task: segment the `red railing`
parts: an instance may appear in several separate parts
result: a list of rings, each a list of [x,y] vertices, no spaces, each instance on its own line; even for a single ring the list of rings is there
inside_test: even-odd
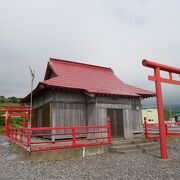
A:
[[[144,122],[144,132],[146,139],[158,139],[160,134],[159,131],[159,125],[158,123],[148,124],[146,120]],[[180,122],[167,122],[166,124],[165,122],[166,136],[169,137],[173,137],[180,136]]]
[[[169,136],[180,136],[180,122],[176,122],[172,123],[174,122],[170,123],[172,122],[168,122],[165,124],[166,128],[166,135]]]
[[[30,128],[32,129],[24,128],[10,128],[9,141],[13,143],[18,145],[24,149],[30,152],[37,151],[52,150],[66,148],[74,148],[79,147],[92,146],[110,144],[112,143],[110,121],[107,122],[109,123],[105,126],[82,126],[60,127],[54,127]]]
[[[30,136],[30,129],[26,128],[22,127],[24,128],[10,128],[9,131],[9,135],[7,136],[10,142],[14,143],[12,144],[16,144],[18,145],[24,149],[28,151],[29,151],[30,147],[30,140],[29,142]]]

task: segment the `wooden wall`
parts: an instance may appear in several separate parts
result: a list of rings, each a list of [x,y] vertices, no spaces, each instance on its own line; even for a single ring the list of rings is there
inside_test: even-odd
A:
[[[54,127],[61,126],[68,126],[101,125],[107,125],[107,109],[123,109],[123,115],[124,137],[127,138],[131,138],[134,132],[142,132],[142,121],[140,111],[141,106],[140,103],[140,97],[139,99],[116,97],[101,97],[103,96],[91,97],[86,95],[82,93],[72,92],[68,92],[52,89],[48,89],[33,99],[33,107],[39,109],[38,112],[43,114],[43,105],[50,103],[51,104],[50,113],[49,118],[50,116],[50,125]],[[41,121],[40,118],[44,118],[45,114],[43,115],[38,115],[39,121]],[[44,123],[39,122],[40,125]],[[139,106],[139,111],[138,109]]]
[[[77,126],[86,125],[86,108],[85,104],[76,103],[74,104],[70,103],[54,102],[52,104],[52,109],[53,119],[55,123],[54,126],[58,127],[63,126]]]
[[[142,119],[141,110],[141,103],[140,99],[132,99],[131,102],[131,116],[133,124],[133,132],[136,133],[142,133],[143,131]]]
[[[102,110],[100,114],[97,115],[101,122],[101,120],[104,119],[104,124],[106,123],[107,119],[103,118],[107,113],[107,109],[122,109],[123,111],[124,132],[124,136],[125,138],[132,137],[133,135],[133,133],[139,133],[143,131],[142,122],[141,111],[140,113],[141,105],[140,98],[125,98],[103,97],[97,97],[97,109],[103,109],[105,110],[103,115]]]
[[[79,102],[82,103],[86,103],[86,95],[81,93],[73,92],[67,92],[54,89],[48,89],[44,91],[43,91],[38,95],[34,97],[33,98],[33,108],[35,109],[41,107],[45,104],[49,103],[50,102],[64,102],[75,103]]]
[[[50,105],[52,104],[48,103],[46,104],[42,107],[42,121],[43,119],[42,123],[42,127],[50,127],[51,125],[51,118],[50,117],[51,109]]]

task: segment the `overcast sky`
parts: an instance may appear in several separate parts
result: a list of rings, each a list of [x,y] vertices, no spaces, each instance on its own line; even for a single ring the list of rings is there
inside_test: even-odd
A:
[[[160,63],[166,64],[180,68],[180,0],[12,0],[0,0],[0,95],[9,96],[16,96],[23,97],[29,92],[30,86],[30,75],[28,67],[30,65],[36,72],[36,84],[44,78],[45,70],[49,57],[53,57],[87,63],[111,67],[119,78],[125,82],[143,88],[154,91],[154,82],[148,81],[147,78],[148,74],[152,74],[152,71],[147,68],[142,66],[141,62],[143,58],[151,59]],[[178,86],[163,85],[163,90],[165,104],[170,101],[175,104],[180,103],[180,90]]]

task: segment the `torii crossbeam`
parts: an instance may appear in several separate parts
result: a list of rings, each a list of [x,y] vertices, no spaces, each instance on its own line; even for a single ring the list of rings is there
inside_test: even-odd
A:
[[[152,61],[146,60],[144,59],[142,62],[143,65],[147,67],[155,69],[154,70],[154,75],[152,76],[148,76],[148,79],[152,81],[155,81],[156,91],[157,101],[158,115],[159,125],[160,139],[161,157],[163,159],[167,159],[168,157],[166,141],[166,133],[164,119],[164,111],[162,94],[162,90],[161,83],[165,83],[177,85],[180,85],[180,80],[177,80],[173,79],[173,74],[175,74],[180,75],[180,69],[178,68],[173,67],[157,63]],[[162,76],[161,78],[160,71],[164,71],[169,73],[169,77],[168,78],[164,78]]]

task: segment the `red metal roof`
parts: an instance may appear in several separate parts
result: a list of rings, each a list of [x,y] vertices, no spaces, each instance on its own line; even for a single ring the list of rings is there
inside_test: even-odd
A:
[[[82,90],[89,93],[97,94],[112,95],[129,96],[133,96],[137,97],[139,96],[146,97],[150,97],[155,95],[155,93],[143,89],[128,85],[124,83],[117,77],[116,77],[111,68],[104,67],[86,64],[75,62],[62,60],[58,59],[50,58],[50,60],[48,64],[44,81],[39,83],[45,86],[51,87],[62,88],[75,89]]]

